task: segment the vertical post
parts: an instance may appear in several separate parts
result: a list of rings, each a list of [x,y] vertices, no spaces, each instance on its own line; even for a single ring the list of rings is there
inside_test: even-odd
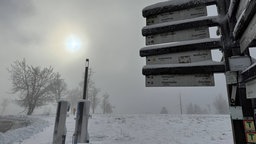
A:
[[[90,105],[90,101],[86,100],[81,100],[78,104],[77,110],[76,122],[74,138],[74,142],[75,144],[80,143],[87,143],[89,142],[88,125],[89,111]]]
[[[183,112],[182,107],[183,109],[182,104],[182,98],[181,94],[179,94],[180,102],[180,112],[182,116]]]
[[[68,107],[68,102],[66,101],[60,101],[59,100],[56,114],[55,123],[55,124],[53,136],[53,144],[65,144],[66,132],[66,119]]]
[[[86,100],[88,99],[87,94],[88,76],[89,63],[89,59],[86,59],[85,71],[84,82],[83,98],[84,99],[79,102],[78,101],[77,112],[76,119],[75,132],[73,136],[74,140],[74,144],[81,143],[89,143],[88,125],[89,112],[90,106],[90,101]]]
[[[245,54],[241,54],[239,50],[239,46],[237,46],[232,33],[235,25],[236,19],[234,16],[228,17],[227,13],[230,5],[230,0],[218,0],[218,11],[220,16],[223,21],[221,24],[221,28],[223,47],[223,53],[225,61],[226,68],[226,72],[233,72],[237,75],[237,79],[238,79],[236,83],[228,83],[227,81],[227,89],[229,104],[231,108],[235,108],[241,107],[242,109],[242,118],[236,118],[232,117],[232,112],[231,115],[231,122],[233,131],[233,135],[234,143],[237,144],[243,144],[247,143],[246,140],[245,131],[243,123],[243,120],[249,117],[252,117],[253,115],[252,105],[251,100],[247,99],[246,98],[245,84],[241,81],[241,72],[237,71],[231,71],[229,62],[229,58],[233,56],[241,56]]]
[[[87,91],[88,77],[89,61],[89,59],[86,59],[85,72],[84,81],[84,85],[83,98],[85,101],[87,98]]]

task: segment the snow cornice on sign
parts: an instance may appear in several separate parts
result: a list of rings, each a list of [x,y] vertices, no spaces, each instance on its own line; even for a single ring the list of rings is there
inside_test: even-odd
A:
[[[205,17],[200,17],[191,19],[181,20],[173,22],[166,22],[158,24],[147,26],[145,26],[142,30],[142,35],[145,36],[157,34],[170,32],[182,30],[193,28],[197,28],[206,26],[209,27],[218,26],[220,25],[220,21],[218,16],[203,16]]]
[[[217,3],[217,0],[172,0],[170,1],[162,2],[151,5],[144,8],[142,12],[143,17],[148,17],[156,15],[167,12],[170,12],[182,10],[199,6],[205,5],[205,6],[209,5],[213,5]]]
[[[216,49],[221,48],[222,46],[220,38],[204,38],[206,39],[193,40],[177,42],[167,43],[159,44],[145,47],[140,50],[140,56],[142,57],[149,56],[166,54],[173,53],[189,51],[201,50]]]

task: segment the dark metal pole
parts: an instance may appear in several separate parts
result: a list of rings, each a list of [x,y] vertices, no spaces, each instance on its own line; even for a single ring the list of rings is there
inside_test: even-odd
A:
[[[85,71],[84,82],[83,98],[84,99],[86,100],[87,98],[87,91],[88,79],[88,75],[89,63],[89,59],[86,59]]]

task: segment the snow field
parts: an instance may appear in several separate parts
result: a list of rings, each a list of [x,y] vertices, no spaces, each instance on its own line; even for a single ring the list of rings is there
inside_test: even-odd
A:
[[[90,143],[93,144],[207,144],[233,144],[231,127],[230,120],[230,116],[224,115],[150,115],[152,114],[144,115],[102,115],[93,115],[89,120],[89,125]],[[14,144],[51,144],[52,142],[53,129],[54,125],[55,117],[41,117],[41,121],[48,121],[49,126],[42,129],[44,130],[34,135],[30,135],[31,137],[19,142]],[[69,116],[66,121],[67,129],[67,133],[66,144],[72,144],[72,136],[74,132],[75,123],[74,116]]]

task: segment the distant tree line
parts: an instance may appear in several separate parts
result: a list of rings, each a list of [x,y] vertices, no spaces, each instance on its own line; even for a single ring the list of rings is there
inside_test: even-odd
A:
[[[211,106],[209,103],[206,108],[205,106],[204,108],[200,107],[201,106],[197,104],[189,103],[186,107],[185,115],[186,114],[209,114],[213,113],[212,110],[212,106],[215,110],[216,114],[229,114],[229,109],[227,108],[229,108],[227,100],[222,95],[218,95],[213,102]],[[168,114],[168,111],[166,107],[162,107],[160,113],[161,114]],[[182,106],[181,107],[182,109]]]

